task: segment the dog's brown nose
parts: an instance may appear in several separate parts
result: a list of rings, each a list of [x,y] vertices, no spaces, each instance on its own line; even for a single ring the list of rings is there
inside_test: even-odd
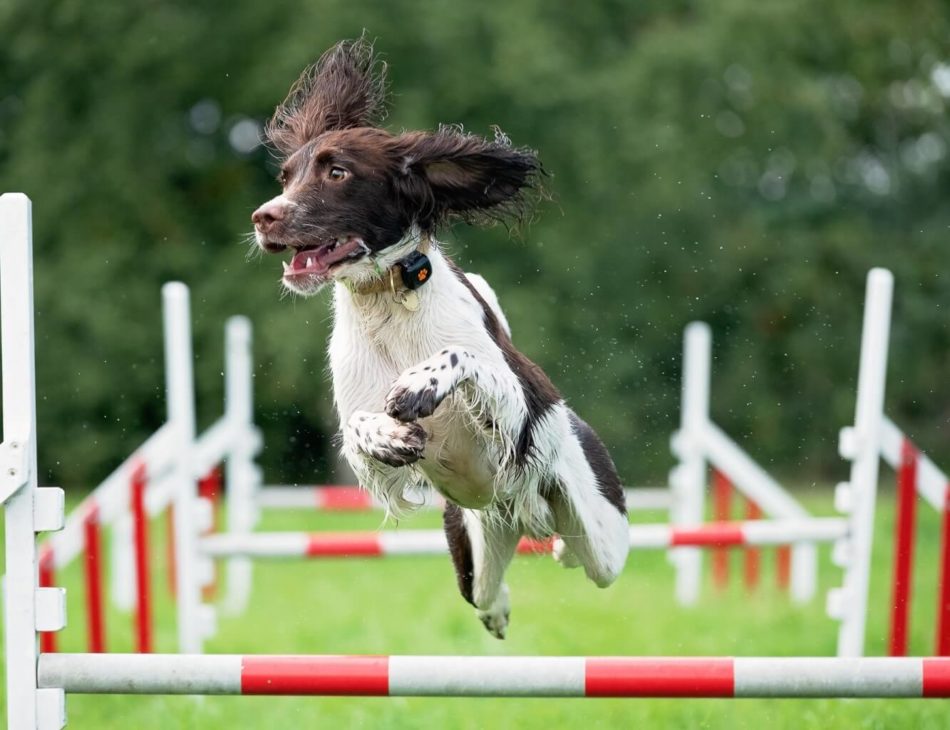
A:
[[[266,232],[277,222],[284,219],[287,208],[287,203],[279,197],[271,200],[260,206],[252,215],[252,221],[261,231]]]

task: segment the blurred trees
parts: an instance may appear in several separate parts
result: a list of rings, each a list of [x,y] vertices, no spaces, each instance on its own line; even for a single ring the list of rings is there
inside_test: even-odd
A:
[[[950,408],[950,353],[948,255],[950,16],[943,2],[720,0],[716,2],[597,2],[579,6],[531,0],[508,3],[322,1],[81,3],[77,0],[15,0],[0,7],[0,188],[27,192],[34,200],[41,467],[48,482],[91,486],[164,419],[159,287],[176,278],[191,286],[202,426],[221,411],[222,323],[231,313],[246,313],[255,323],[257,411],[267,444],[263,459],[270,480],[328,479],[335,427],[324,362],[328,302],[280,298],[277,260],[248,253],[249,213],[277,190],[269,156],[256,142],[259,127],[302,68],[334,41],[368,30],[391,65],[393,130],[457,121],[482,134],[498,123],[514,141],[540,150],[554,201],[540,205],[536,221],[520,235],[458,227],[444,236],[462,265],[485,275],[499,294],[520,348],[545,367],[576,409],[602,434],[629,483],[661,480],[670,464],[668,438],[678,419],[680,336],[687,321],[705,318],[714,328],[713,414],[755,454],[800,482],[835,469],[836,430],[852,416],[864,274],[872,265],[890,266],[898,277],[888,407],[941,460]]]

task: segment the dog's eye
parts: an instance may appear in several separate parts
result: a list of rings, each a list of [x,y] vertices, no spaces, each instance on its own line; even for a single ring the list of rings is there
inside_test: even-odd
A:
[[[336,181],[341,181],[349,175],[348,171],[340,167],[335,166],[331,167],[328,174],[330,179]]]

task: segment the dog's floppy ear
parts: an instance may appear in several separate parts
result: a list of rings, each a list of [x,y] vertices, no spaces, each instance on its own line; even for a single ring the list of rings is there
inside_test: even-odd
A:
[[[374,53],[372,45],[364,35],[358,39],[340,42],[325,52],[318,62],[307,68],[293,86],[284,102],[277,107],[265,130],[268,140],[283,156],[288,156],[307,142],[326,131],[377,125],[385,118],[386,66]]]
[[[534,187],[543,170],[536,154],[531,150],[512,147],[507,137],[496,128],[494,141],[466,133],[455,127],[442,127],[436,133],[413,132],[403,134],[394,140],[396,153],[399,157],[402,176],[400,182],[409,204],[415,206],[417,223],[424,229],[431,229],[453,215],[474,222],[523,217],[527,209],[525,193]]]

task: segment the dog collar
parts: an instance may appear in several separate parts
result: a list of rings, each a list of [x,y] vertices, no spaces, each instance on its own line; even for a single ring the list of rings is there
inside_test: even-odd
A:
[[[430,242],[427,236],[420,243],[419,247],[381,273],[380,277],[361,285],[350,285],[350,291],[357,294],[369,294],[390,291],[394,300],[412,311],[418,310],[419,300],[415,291],[430,280],[432,273],[431,263],[426,253],[429,248]]]

